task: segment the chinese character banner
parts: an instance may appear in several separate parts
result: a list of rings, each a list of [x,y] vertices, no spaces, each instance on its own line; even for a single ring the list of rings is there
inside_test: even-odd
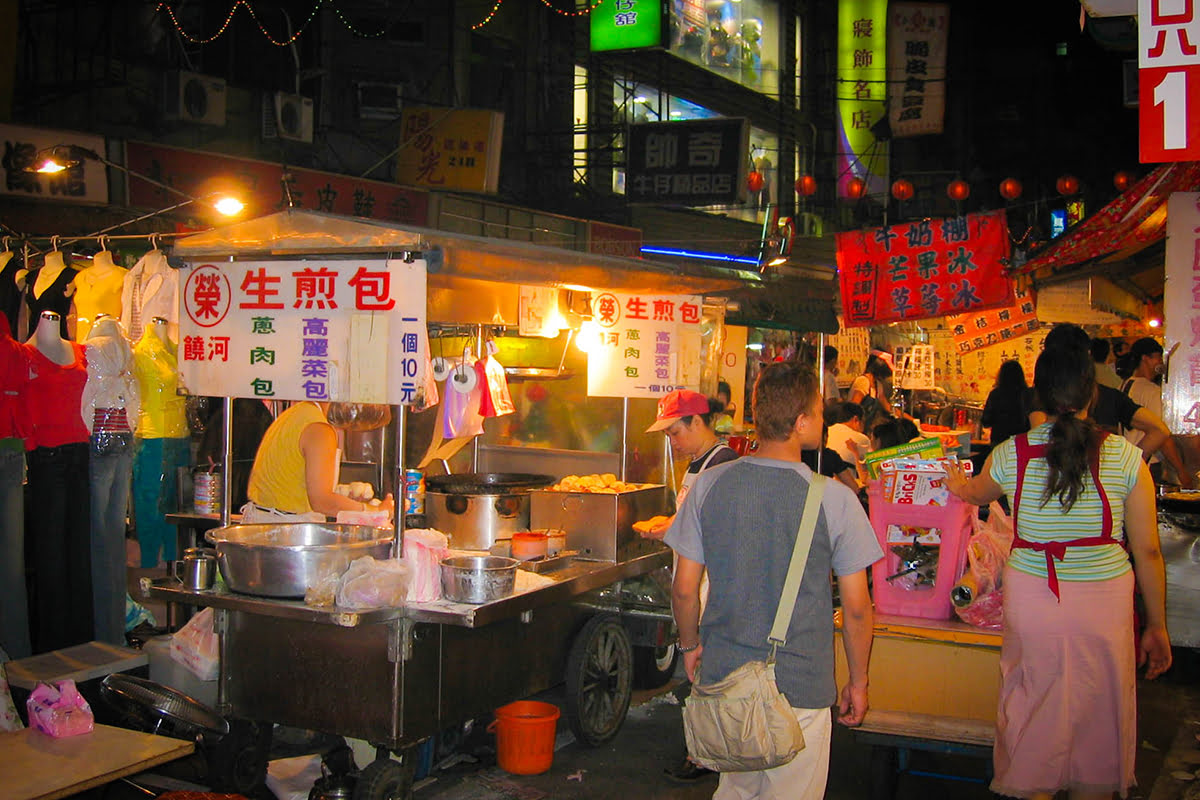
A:
[[[471,109],[451,109],[411,106],[403,110],[401,146],[397,155],[397,182],[405,184],[441,189],[456,189],[477,192],[496,193],[499,170],[504,116],[502,112]]]
[[[1168,201],[1167,241],[1165,259],[1166,290],[1164,300],[1165,338],[1164,346],[1168,354],[1168,368],[1163,381],[1163,419],[1174,434],[1200,434],[1200,193],[1180,192],[1171,195]]]
[[[886,192],[889,167],[889,145],[886,137],[879,139],[871,128],[887,116],[887,0],[837,0],[837,103],[839,196],[846,196],[847,183],[856,176],[866,181],[868,194],[877,195]]]
[[[946,64],[948,46],[949,6],[943,3],[891,3],[888,12],[889,119],[893,136],[900,137],[942,133],[945,100]]]
[[[180,376],[191,394],[235,397],[412,404],[423,401],[426,342],[426,274],[424,261],[376,260],[304,260],[190,265],[181,272]]]
[[[748,149],[749,123],[744,119],[706,119],[630,125],[627,151],[626,196],[632,203],[667,203],[694,206],[741,202],[744,189]]]
[[[946,324],[951,330],[956,352],[963,353],[997,344],[1006,343],[1026,335],[1039,328],[1040,323],[1037,317],[1035,297],[1032,289],[1022,289],[1014,293],[1015,301],[1012,306],[965,314],[951,315],[946,316]]]
[[[1005,271],[1011,253],[1005,211],[940,219],[927,219],[879,228],[837,234],[837,258],[844,326],[853,327],[897,321],[922,319],[1012,305],[1013,286]]]
[[[700,323],[702,308],[702,297],[689,295],[644,295],[606,292],[594,295],[592,300],[593,330],[588,347],[588,395],[618,397],[659,397],[675,389],[698,387],[702,360]]]

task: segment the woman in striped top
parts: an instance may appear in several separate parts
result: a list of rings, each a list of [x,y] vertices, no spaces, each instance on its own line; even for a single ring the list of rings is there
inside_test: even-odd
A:
[[[969,481],[960,469],[951,469],[946,482],[950,491],[970,503],[985,504],[1006,493],[1012,502],[1015,538],[1004,576],[1004,635],[1001,659],[1002,684],[998,709],[992,790],[1008,796],[1046,798],[1065,788],[1072,799],[1123,797],[1134,782],[1136,739],[1136,662],[1148,662],[1146,678],[1154,678],[1171,666],[1171,650],[1165,622],[1165,579],[1157,532],[1153,483],[1138,450],[1119,437],[1105,434],[1088,420],[1087,409],[1095,392],[1094,362],[1085,353],[1066,347],[1045,349],[1035,366],[1035,387],[1043,407],[1054,411],[1046,423],[1002,443],[991,453],[979,475]],[[1134,574],[1145,600],[1146,626],[1139,642],[1132,647]],[[1121,543],[1123,527],[1134,566]]]

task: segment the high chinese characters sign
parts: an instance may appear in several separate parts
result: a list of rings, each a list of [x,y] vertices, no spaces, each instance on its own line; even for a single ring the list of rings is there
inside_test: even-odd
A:
[[[874,229],[837,234],[837,259],[845,327],[854,327],[887,322],[921,319],[1012,305],[1013,287],[1004,270],[1011,253],[1005,211],[961,217],[922,220]]]
[[[887,0],[839,0],[837,28],[837,68],[838,154],[839,196],[846,196],[846,185],[855,176],[867,181],[868,194],[879,194],[887,191],[889,147],[887,140],[879,140],[872,131],[873,126],[885,118],[887,101]]]
[[[1139,130],[1139,156],[1142,163],[1150,163],[1200,160],[1200,8],[1194,0],[1138,0]]]
[[[700,378],[702,297],[690,295],[648,295],[605,292],[594,294],[592,300],[594,330],[588,348],[588,396],[635,397],[659,397],[675,389],[698,387]]]
[[[425,262],[392,260],[297,260],[190,265],[180,273],[181,299],[179,363],[182,382],[192,394],[235,397],[409,404],[418,402],[424,387],[426,282]]]
[[[397,157],[397,183],[433,188],[495,193],[497,188],[504,117],[503,113],[485,110],[451,109],[411,106],[402,113],[402,141]]]
[[[593,52],[642,48],[663,46],[662,0],[599,0],[590,9],[590,47]]]
[[[630,125],[627,152],[626,195],[632,203],[665,203],[689,206],[699,206],[740,202],[744,187],[748,148],[749,124],[745,119],[709,119]]]
[[[948,41],[949,6],[943,3],[903,3],[891,3],[888,12],[889,118],[893,136],[899,137],[943,133]]]
[[[955,352],[965,353],[992,345],[1006,343],[1030,333],[1040,326],[1037,316],[1034,294],[1031,289],[1022,289],[1014,293],[1015,302],[1011,306],[972,313],[946,316],[946,325],[951,329]]]
[[[1174,193],[1169,197],[1165,265],[1164,317],[1166,322],[1164,347],[1170,355],[1162,392],[1164,419],[1169,429],[1176,434],[1200,434],[1200,193]]]

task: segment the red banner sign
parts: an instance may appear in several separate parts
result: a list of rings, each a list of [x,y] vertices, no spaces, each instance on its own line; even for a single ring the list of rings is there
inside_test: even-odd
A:
[[[1037,316],[1034,294],[1031,289],[1023,289],[1015,292],[1015,302],[1012,306],[965,314],[946,316],[946,324],[951,329],[957,353],[965,353],[991,345],[1009,342],[1032,332],[1040,326]]]
[[[837,259],[845,327],[856,327],[888,322],[921,319],[1012,305],[1014,288],[1004,271],[1011,253],[1005,211],[943,219],[926,219],[863,231],[837,233]]]

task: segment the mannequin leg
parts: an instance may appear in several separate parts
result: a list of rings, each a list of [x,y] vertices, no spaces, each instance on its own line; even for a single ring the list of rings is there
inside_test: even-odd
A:
[[[108,434],[99,440],[93,437],[90,467],[92,564],[95,633],[97,640],[124,645],[126,578],[125,553],[126,512],[131,480],[133,434]]]
[[[166,522],[164,515],[178,510],[178,494],[176,486],[176,472],[178,466],[187,466],[190,461],[190,440],[186,438],[167,439],[135,437],[133,477],[135,512],[138,539],[141,551],[141,566],[149,569],[161,562],[177,559],[176,528]]]
[[[24,491],[22,486],[25,470],[24,444],[22,439],[0,439],[0,644],[10,657],[16,659],[27,657],[32,654],[25,575]]]

